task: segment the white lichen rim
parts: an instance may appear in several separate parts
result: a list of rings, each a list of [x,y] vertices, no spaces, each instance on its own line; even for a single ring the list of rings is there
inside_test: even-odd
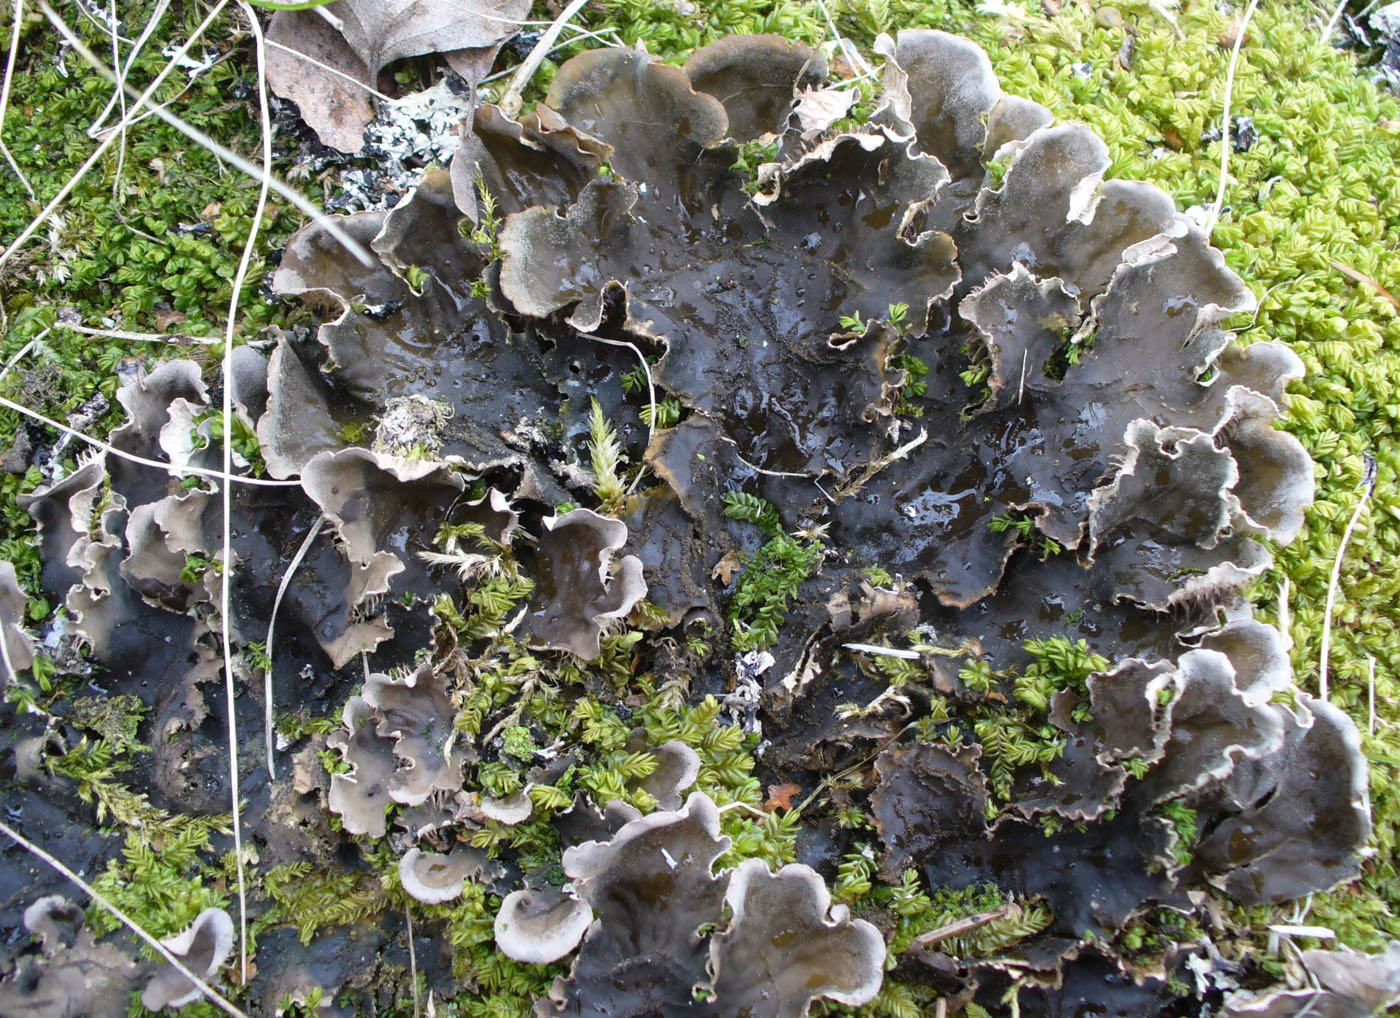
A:
[[[505,954],[514,960],[527,963],[546,964],[559,960],[576,948],[593,923],[593,912],[589,905],[561,891],[536,892],[523,888],[510,893],[503,901],[493,925],[496,945]],[[531,905],[548,904],[544,910],[532,913]],[[566,906],[563,917],[556,917],[556,913]],[[549,905],[551,897],[559,899]]]

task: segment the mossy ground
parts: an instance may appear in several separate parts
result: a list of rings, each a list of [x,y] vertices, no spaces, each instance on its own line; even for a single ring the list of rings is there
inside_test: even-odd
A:
[[[1316,692],[1326,590],[1346,524],[1362,496],[1367,455],[1376,462],[1375,489],[1346,551],[1333,618],[1329,695],[1356,717],[1371,764],[1376,851],[1359,882],[1285,912],[1289,919],[1332,927],[1342,943],[1371,950],[1400,932],[1400,882],[1393,859],[1400,807],[1394,785],[1400,765],[1400,571],[1390,568],[1400,542],[1399,450],[1393,440],[1400,403],[1400,308],[1381,291],[1400,295],[1400,104],[1368,83],[1352,58],[1319,40],[1325,13],[1306,4],[1265,2],[1250,23],[1234,81],[1233,113],[1251,117],[1259,139],[1246,151],[1233,152],[1216,243],[1261,299],[1259,314],[1235,323],[1246,339],[1283,339],[1304,359],[1309,376],[1294,387],[1287,423],[1317,462],[1318,498],[1305,530],[1256,590],[1261,615],[1288,619],[1298,685]],[[1153,180],[1185,207],[1210,205],[1219,179],[1221,142],[1203,137],[1219,126],[1236,15],[1214,2],[1182,2],[1172,22],[1144,1],[1109,6],[1065,0],[1057,17],[1043,17],[1038,4],[1010,3],[1014,19],[924,0],[827,0],[831,23],[819,4],[757,0],[600,0],[584,10],[587,28],[675,61],[727,32],[777,32],[815,44],[832,38],[833,28],[866,51],[876,32],[923,26],[965,32],[987,49],[1006,90],[1044,103],[1061,119],[1088,122],[1107,140],[1116,176]],[[61,420],[99,393],[111,398],[118,364],[181,355],[214,364],[221,348],[174,338],[167,343],[81,335],[61,328],[59,315],[94,327],[198,337],[221,334],[232,279],[257,196],[257,185],[153,120],[132,127],[120,168],[114,152],[96,167],[47,226],[0,273],[5,364],[32,339],[43,338],[2,382],[5,395]],[[70,53],[61,54],[49,25],[28,14],[3,139],[35,190],[34,198],[8,169],[0,173],[0,239],[12,239],[93,150],[86,129],[106,103],[111,89]],[[197,50],[213,63],[192,76],[180,71],[162,98],[191,123],[254,159],[257,152],[256,73],[246,30],[231,10]],[[137,834],[120,874],[185,883],[178,907],[160,886],[123,900],[160,935],[179,927],[193,901],[227,900],[227,862],[210,854],[211,826],[160,834],[180,840],[183,868],[154,867]],[[473,957],[484,997],[447,1007],[460,1014],[514,1014],[543,984],[491,951],[488,904],[468,898],[448,918]],[[870,883],[871,868],[856,859],[843,866],[837,896],[896,910],[902,935],[955,916],[960,903]],[[246,339],[298,312],[260,293],[271,258],[300,220],[292,210],[273,203],[242,298],[237,334]],[[28,519],[13,500],[40,480],[32,471],[0,477],[1,550],[33,591],[39,568]],[[688,734],[713,753],[707,785],[753,804],[744,746],[720,746],[699,729]],[[121,774],[108,757],[68,765],[120,810],[145,809],[111,791]],[[584,705],[574,724],[610,753],[622,733],[601,705]],[[744,854],[781,856],[789,831],[741,829]],[[199,5],[179,5],[158,30],[160,40],[182,40],[205,13]],[[892,983],[869,1010],[892,1017],[919,1013],[917,998]],[[46,668],[21,694],[54,705],[70,694],[70,685]],[[56,436],[0,413],[0,449],[24,429],[41,448]],[[145,82],[165,64],[158,46],[150,46],[131,76]],[[1236,918],[1257,930],[1277,917],[1240,911]],[[335,187],[329,179],[301,182],[314,199]],[[1161,933],[1146,923],[1128,938],[1141,946]],[[264,890],[286,910],[307,907],[279,897],[276,878]],[[122,13],[139,27],[149,4],[133,3]],[[555,65],[547,62],[527,96],[538,95]],[[99,435],[117,420],[111,411],[86,429]],[[30,615],[40,623],[50,607],[35,596]],[[81,24],[96,49],[107,40],[89,23]],[[111,804],[103,824],[126,827]],[[121,747],[121,763],[140,748]]]

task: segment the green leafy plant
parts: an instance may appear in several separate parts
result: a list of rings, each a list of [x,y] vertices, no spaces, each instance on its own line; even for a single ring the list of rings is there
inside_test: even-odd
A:
[[[499,260],[501,254],[498,239],[498,235],[502,220],[500,216],[498,202],[487,186],[484,178],[478,175],[476,186],[478,201],[478,222],[476,227],[470,231],[470,239],[485,251],[491,261]]]
[[[673,426],[680,420],[682,409],[680,402],[674,397],[663,397],[660,402],[653,404],[647,404],[639,409],[639,414],[643,422],[649,426],[661,429]]]
[[[627,496],[626,485],[620,473],[625,458],[615,432],[607,420],[598,402],[595,398],[591,403],[588,448],[594,482],[593,489],[602,510],[606,514],[617,513]]]
[[[782,526],[775,507],[764,499],[738,491],[727,491],[723,497],[724,512],[729,518],[742,520],[756,525],[768,536],[778,536],[782,531]]]
[[[382,912],[389,903],[389,898],[381,882],[370,874],[335,870],[317,866],[310,862],[299,862],[271,868],[262,877],[262,888],[278,906],[271,920],[288,922],[296,926],[302,944],[309,944],[318,930],[325,926],[362,922]]]
[[[741,651],[766,649],[775,643],[789,602],[803,582],[816,573],[824,553],[821,542],[800,540],[783,533],[776,509],[763,499],[732,491],[724,495],[725,514],[730,517],[753,523],[772,538],[747,562],[729,608],[729,616],[733,629],[732,646]]]
[[[212,558],[196,553],[187,554],[185,563],[180,574],[180,581],[187,584],[197,584],[208,571],[213,570],[216,574],[221,571],[221,565],[218,559]]]
[[[1020,537],[1022,542],[1030,546],[1043,558],[1048,558],[1061,553],[1063,549],[1058,542],[1040,532],[1037,528],[1034,515],[1025,511],[1011,511],[994,517],[989,521],[988,526],[993,533],[1003,533],[1013,529]]]

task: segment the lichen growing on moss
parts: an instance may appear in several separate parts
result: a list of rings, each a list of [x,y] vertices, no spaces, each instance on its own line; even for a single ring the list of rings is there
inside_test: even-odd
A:
[[[1331,695],[1358,719],[1372,770],[1378,854],[1366,862],[1360,884],[1313,900],[1309,921],[1332,925],[1346,943],[1378,950],[1395,930],[1391,851],[1398,808],[1389,787],[1393,768],[1394,578],[1374,565],[1394,552],[1395,463],[1390,445],[1397,318],[1391,305],[1356,274],[1398,293],[1394,269],[1379,257],[1400,238],[1400,196],[1388,167],[1396,152],[1397,107],[1354,76],[1347,61],[1320,45],[1298,11],[1264,5],[1251,25],[1237,80],[1236,108],[1253,116],[1261,138],[1250,150],[1234,153],[1227,211],[1213,237],[1262,302],[1259,312],[1230,322],[1247,336],[1287,340],[1308,367],[1284,420],[1320,465],[1318,504],[1299,539],[1257,585],[1255,600],[1268,618],[1289,618],[1294,666],[1305,688],[1314,684],[1323,595],[1343,525],[1356,503],[1365,450],[1380,460],[1376,493],[1347,554],[1334,630]],[[743,717],[743,703],[714,700],[676,715],[682,687],[663,681],[727,642],[698,626],[662,658],[634,657],[651,645],[639,632],[604,637],[598,665],[545,667],[509,639],[491,643],[459,721],[472,736],[532,729],[535,749],[567,736],[588,748],[572,773],[532,776],[520,750],[469,766],[467,779],[504,796],[525,789],[543,815],[520,829],[487,824],[478,835],[546,868],[559,847],[545,820],[579,788],[651,809],[641,788],[649,764],[627,745],[632,718],[605,704],[621,694],[641,703],[653,747],[677,734],[702,750],[700,784],[719,800],[769,810],[762,819],[733,808],[723,818],[739,857],[757,855],[776,865],[793,857],[797,813],[777,804],[785,794],[758,786],[750,737],[717,721]],[[967,30],[988,48],[1006,89],[1046,104],[1060,119],[1090,122],[1107,140],[1112,175],[1157,180],[1184,207],[1207,203],[1214,194],[1219,144],[1200,137],[1218,118],[1230,15],[1205,6],[1177,13],[1181,37],[1144,3],[1095,16],[1070,4],[1054,19],[1033,10],[1008,23],[933,4],[831,4],[838,31],[867,47],[876,31],[923,24]],[[815,44],[831,31],[815,10],[744,2],[715,7],[614,4],[586,15],[594,29],[610,28],[675,62],[727,30],[775,30]],[[880,844],[849,787],[860,775],[836,774],[808,810],[815,818],[828,803],[872,848],[817,849],[848,877],[838,894],[864,908],[915,917],[921,932],[1002,907],[1003,900],[964,901],[935,912],[908,886],[882,882],[872,860]],[[127,244],[107,236],[112,230],[74,230],[69,283],[47,274],[66,256],[50,255],[39,290],[7,280],[8,355],[54,320],[52,310],[29,302],[59,291],[85,315],[104,315],[115,305],[101,265]],[[430,906],[419,918],[445,924],[459,974],[472,972],[484,994],[465,1013],[519,1005],[541,994],[548,980],[500,960],[490,948],[491,898],[479,889],[454,906]],[[1046,717],[1060,672],[1046,669],[989,677],[987,687],[1019,693],[998,732],[1024,726],[999,752],[1050,755],[1065,734]],[[68,765],[124,827],[149,818],[137,774],[109,771],[91,746]],[[105,364],[141,347],[110,340],[98,356],[56,331],[45,340],[64,373],[68,403],[108,383]],[[477,641],[499,630],[528,593],[499,580],[472,592],[481,603],[443,604],[440,619],[460,610],[460,635]],[[42,665],[10,694],[63,716],[74,682]],[[892,696],[922,698],[927,671],[884,659],[859,666]],[[153,328],[158,320],[149,295],[167,284],[133,268],[123,301],[126,327]],[[869,1009],[879,1015],[914,1013],[932,997],[896,974]],[[197,333],[218,320],[220,302],[178,290],[188,273],[170,273],[177,308]],[[212,196],[196,187],[164,187],[165,220],[197,222]],[[1230,913],[1266,968],[1282,967],[1265,949],[1266,912]],[[929,738],[940,736],[960,705],[937,692],[922,723]],[[6,546],[31,594],[38,563],[15,537]],[[110,180],[86,187],[78,216],[102,215]],[[1136,936],[1138,947],[1192,936],[1160,922]],[[1022,940],[1045,928],[1001,915],[981,929],[1009,928]],[[1102,980],[1117,975],[1116,963],[1094,954],[1078,970]],[[1368,655],[1375,657],[1378,713],[1374,734],[1368,721]],[[380,846],[365,852],[366,877],[391,870],[390,854]],[[984,956],[1005,945],[992,938],[951,949],[954,956]],[[142,919],[174,930],[159,902],[138,903]],[[867,563],[872,584],[895,586],[891,562]],[[935,659],[947,646],[926,631],[909,644]],[[327,777],[307,772],[297,794],[313,803]],[[244,129],[244,114],[223,108],[221,128],[232,135]],[[228,82],[240,63],[229,60],[198,82]],[[38,472],[5,478],[6,492],[38,484]],[[606,411],[621,430],[637,430],[620,402]],[[197,715],[175,712],[160,717],[181,732]],[[1178,809],[1169,819],[1180,838],[1195,820]],[[142,240],[138,248],[152,265],[170,255]],[[46,106],[82,123],[71,98]],[[575,705],[558,691],[576,683],[589,692]],[[213,266],[222,255],[202,247],[186,252]],[[238,224],[237,194],[224,201],[227,223]],[[1022,988],[1021,1008],[1034,1007],[1043,991]],[[669,520],[664,500],[646,506],[651,519]],[[197,233],[173,237],[174,248],[206,241]],[[35,78],[37,90],[59,93],[61,81]],[[292,813],[313,832],[315,809]],[[1277,600],[1281,576],[1292,584],[1285,603]],[[250,316],[243,329],[255,330],[268,309]],[[793,627],[807,624],[800,611],[785,612]],[[313,712],[331,715],[339,706],[319,701]],[[7,508],[16,535],[24,522]],[[562,414],[566,434],[582,433]]]

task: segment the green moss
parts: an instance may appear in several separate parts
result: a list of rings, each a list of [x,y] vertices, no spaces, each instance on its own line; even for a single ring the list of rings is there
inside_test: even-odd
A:
[[[1155,811],[1160,816],[1165,819],[1172,825],[1174,836],[1171,850],[1177,866],[1184,867],[1191,862],[1198,833],[1198,812],[1179,801],[1169,801],[1160,804]]]
[[[383,911],[389,903],[388,895],[378,879],[368,874],[327,869],[307,861],[272,868],[262,875],[261,886],[277,906],[263,917],[264,924],[287,923],[295,926],[303,944],[310,944],[317,931],[323,927],[368,920]]]
[[[741,652],[766,649],[776,643],[790,599],[795,597],[801,584],[816,573],[824,553],[822,543],[814,540],[801,540],[783,532],[775,508],[760,498],[731,490],[724,495],[725,515],[758,525],[771,539],[747,560],[727,612],[733,628],[732,647]]]
[[[210,821],[184,817],[178,827],[153,837],[143,830],[128,833],[120,861],[109,862],[106,869],[93,880],[93,887],[150,933],[160,938],[183,931],[205,908],[226,906],[230,900],[225,892],[214,888],[227,885],[224,866],[213,851],[211,839],[216,827]],[[89,908],[87,923],[97,935],[116,929],[120,924],[110,912],[95,904]]]

